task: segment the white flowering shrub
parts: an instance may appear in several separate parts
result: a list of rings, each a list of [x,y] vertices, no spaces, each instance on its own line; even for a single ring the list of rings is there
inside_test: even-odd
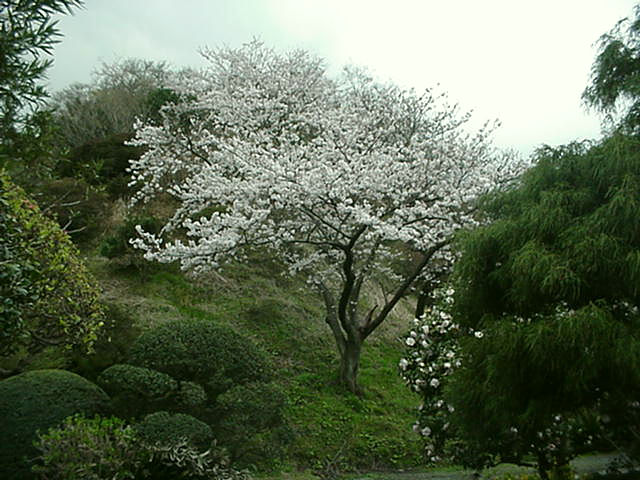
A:
[[[412,327],[405,339],[405,355],[399,362],[401,376],[408,386],[422,397],[423,402],[419,408],[418,419],[413,429],[423,437],[425,444],[425,453],[428,463],[434,463],[441,461],[445,455],[445,446],[450,424],[449,418],[456,408],[444,399],[443,390],[448,378],[461,364],[459,353],[459,337],[461,333],[460,327],[454,322],[451,313],[454,290],[450,288],[439,288],[433,292],[431,305],[422,317],[414,319]],[[476,336],[481,336],[482,332],[476,332]]]
[[[438,288],[432,293],[431,304],[422,317],[413,320],[410,330],[404,339],[405,355],[399,361],[400,374],[409,388],[421,396],[422,403],[419,407],[418,418],[413,428],[424,440],[426,461],[431,464],[448,461],[476,468],[482,468],[506,461],[525,464],[524,455],[533,454],[544,471],[565,465],[580,452],[588,451],[600,427],[598,420],[588,409],[566,414],[555,413],[535,420],[534,424],[522,424],[505,409],[504,418],[513,418],[512,422],[487,426],[483,430],[492,432],[482,443],[471,437],[465,437],[464,430],[456,427],[476,414],[478,423],[486,421],[483,412],[488,406],[479,404],[470,407],[469,402],[458,394],[463,408],[462,413],[456,410],[456,391],[447,388],[458,369],[463,368],[463,355],[465,342],[486,343],[485,332],[462,327],[455,322],[453,316],[454,288]],[[525,327],[535,320],[517,317],[513,319],[514,328]],[[572,316],[572,311],[558,307],[556,313],[560,319]]]

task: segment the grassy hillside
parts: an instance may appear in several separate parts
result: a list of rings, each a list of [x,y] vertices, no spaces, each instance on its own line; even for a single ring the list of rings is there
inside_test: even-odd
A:
[[[418,465],[421,459],[420,442],[411,429],[418,400],[402,383],[397,373],[397,364],[402,352],[399,336],[406,330],[411,313],[409,305],[400,305],[395,315],[368,339],[362,356],[361,381],[366,390],[364,398],[357,398],[336,385],[338,358],[332,336],[324,322],[323,306],[314,292],[307,289],[303,280],[282,275],[280,267],[261,255],[247,263],[230,266],[223,271],[204,278],[191,279],[171,266],[152,266],[143,271],[117,269],[104,258],[92,254],[87,261],[103,287],[105,299],[112,308],[114,324],[107,332],[110,342],[102,340],[93,356],[76,355],[72,367],[89,378],[126,355],[126,346],[143,330],[170,319],[194,317],[226,324],[247,335],[269,352],[276,367],[276,380],[286,393],[289,403],[287,414],[296,436],[285,462],[274,467],[287,470],[305,469],[324,474],[359,469],[405,468]],[[37,368],[51,359],[50,355],[36,362]]]

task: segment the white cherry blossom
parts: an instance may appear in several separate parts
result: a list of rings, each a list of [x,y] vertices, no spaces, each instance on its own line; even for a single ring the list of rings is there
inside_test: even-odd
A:
[[[147,153],[131,163],[131,184],[138,190],[133,202],[144,202],[160,195],[176,208],[158,236],[141,230],[132,244],[144,250],[146,259],[164,262],[179,262],[182,268],[200,273],[243,258],[254,248],[266,249],[288,264],[291,273],[303,273],[322,296],[326,306],[326,319],[341,355],[341,380],[354,392],[358,391],[357,374],[362,343],[385,319],[398,302],[430,268],[448,258],[447,247],[451,235],[460,227],[476,225],[472,202],[480,195],[513,179],[524,167],[512,154],[496,150],[490,142],[491,124],[473,133],[465,129],[469,117],[432,90],[419,93],[389,84],[380,84],[358,69],[348,69],[337,79],[328,78],[322,61],[300,50],[280,55],[256,41],[238,49],[223,48],[203,52],[210,66],[201,72],[189,71],[174,79],[172,87],[181,101],[163,107],[161,124],[138,124],[133,144],[145,147]],[[386,298],[382,304],[364,306],[361,293],[373,280],[383,280]],[[393,267],[401,262],[408,268]]]

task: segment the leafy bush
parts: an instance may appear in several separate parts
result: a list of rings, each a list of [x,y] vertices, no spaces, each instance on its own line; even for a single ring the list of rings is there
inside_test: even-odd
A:
[[[125,144],[132,137],[129,133],[111,135],[103,139],[89,141],[73,149],[70,153],[69,158],[59,163],[58,174],[65,177],[82,177],[92,185],[105,187],[110,196],[114,198],[126,196],[129,191],[128,185],[129,177],[126,171],[130,159],[139,158],[142,152],[141,148]]]
[[[132,347],[130,363],[140,366],[154,369],[167,374],[178,380],[192,381],[203,386],[211,399],[235,385],[268,379],[268,366],[265,354],[253,342],[230,329],[205,320],[186,319],[167,322],[142,334]]]
[[[286,446],[292,439],[292,433],[285,420],[284,413],[286,402],[286,396],[276,386],[270,383],[263,383],[259,382],[236,386],[219,396],[217,400],[216,412],[219,416],[219,422],[215,429],[216,437],[229,449],[232,459],[246,465],[259,465],[263,466],[282,457]]]
[[[178,478],[183,478],[197,480],[249,480],[248,475],[244,472],[236,470],[228,466],[228,460],[224,455],[223,450],[210,448],[203,453],[192,447],[186,440],[182,439],[169,445],[161,445],[145,446],[151,455],[151,462],[145,469],[145,478],[156,480],[174,480]]]
[[[178,413],[173,414],[163,411],[148,415],[140,422],[135,425],[135,430],[143,441],[149,444],[171,445],[175,443],[180,439],[186,439],[192,447],[207,448],[213,440],[213,433],[209,425],[189,415]]]
[[[0,313],[0,354],[10,353],[27,344],[32,350],[53,343],[90,346],[95,340],[103,320],[103,313],[97,287],[79,257],[78,251],[57,224],[43,215],[35,203],[28,199],[23,190],[12,183],[4,173],[0,172]]]
[[[178,391],[176,393],[176,406],[181,409],[191,410],[204,404],[207,400],[207,395],[203,387],[193,382],[184,381],[180,382]]]
[[[37,198],[39,205],[43,208],[46,215],[56,221],[70,236],[75,242],[85,242],[94,238],[99,234],[100,220],[104,213],[107,199],[105,194],[100,192],[83,180],[69,177],[65,178],[53,179],[40,183],[37,187]]]
[[[177,438],[168,443],[147,443],[138,435],[136,430],[117,418],[99,418],[88,419],[81,416],[68,417],[60,428],[53,428],[46,434],[40,436],[36,445],[41,452],[38,462],[33,469],[43,480],[115,480],[134,479],[173,480],[177,478],[220,480],[246,480],[247,476],[230,468],[227,460],[222,451],[213,445],[206,451],[197,450],[186,438]]]
[[[60,428],[52,428],[45,434],[40,434],[35,445],[40,452],[38,462],[32,469],[40,478],[48,480],[101,479],[118,480],[135,478],[133,473],[140,470],[146,459],[145,452],[138,448],[134,430],[118,418],[102,418],[98,416],[89,419],[76,415],[67,417]]]
[[[117,364],[108,368],[98,376],[97,382],[112,398],[115,411],[120,415],[126,418],[154,411],[166,407],[178,391],[178,383],[168,375],[151,369],[124,364]]]
[[[72,365],[69,369],[88,379],[95,381],[100,373],[110,366],[121,363],[125,363],[131,345],[140,334],[140,330],[136,323],[136,319],[132,317],[131,312],[122,305],[114,303],[105,303],[105,319],[101,334],[93,345],[93,351],[89,353],[79,348],[73,349],[71,357]]]
[[[134,249],[130,243],[130,239],[137,237],[136,226],[141,225],[144,230],[157,233],[161,229],[161,224],[159,220],[150,216],[134,216],[126,219],[124,223],[117,228],[114,234],[106,237],[103,241],[100,247],[100,254],[114,261],[114,258],[121,267],[132,267],[139,270],[146,268],[150,268],[149,263],[143,259],[143,252],[139,250]]]
[[[73,373],[61,370],[40,370],[28,372],[0,381],[0,417],[2,421],[2,441],[0,441],[0,478],[7,480],[28,478],[28,460],[34,457],[36,452],[32,445],[38,430],[43,431],[51,427],[55,427],[67,417],[77,413],[92,414],[110,412],[109,398],[98,386]]]

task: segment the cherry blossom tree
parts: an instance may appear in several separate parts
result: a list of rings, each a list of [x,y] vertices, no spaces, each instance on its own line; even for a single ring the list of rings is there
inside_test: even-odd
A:
[[[140,230],[134,245],[144,250],[147,260],[179,262],[183,268],[198,274],[245,257],[253,248],[266,248],[287,263],[290,273],[302,273],[323,298],[326,308],[325,320],[334,337],[340,357],[340,380],[352,393],[361,392],[357,379],[362,344],[435,263],[442,264],[450,237],[457,228],[474,224],[473,206],[475,197],[514,177],[523,165],[510,154],[495,150],[490,141],[491,124],[472,134],[465,129],[469,116],[429,89],[421,94],[391,84],[379,84],[361,70],[350,68],[335,80],[328,76],[322,61],[301,50],[280,55],[256,41],[237,49],[225,48],[203,52],[210,65],[205,70],[176,77],[171,87],[181,100],[162,108],[162,123],[138,124],[134,143],[147,148],[145,155],[131,163],[132,185],[139,189],[134,201],[145,201],[160,194],[171,196],[177,208],[158,236]],[[388,294],[379,306],[366,303],[361,292],[375,280],[383,280]]]

